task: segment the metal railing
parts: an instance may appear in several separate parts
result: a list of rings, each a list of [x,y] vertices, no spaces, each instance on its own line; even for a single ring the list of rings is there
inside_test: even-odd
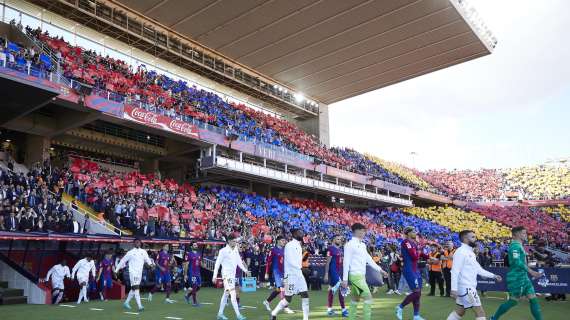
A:
[[[84,217],[86,215],[91,218],[91,223],[95,223],[95,224],[99,225],[113,234],[121,236],[126,235],[124,231],[105,220],[101,220],[98,216],[88,211],[83,209],[78,205],[75,208],[72,202],[64,197],[60,200],[65,204],[70,211],[78,214]],[[70,195],[67,195],[73,199],[75,198]],[[52,191],[48,191],[52,194],[55,195]]]

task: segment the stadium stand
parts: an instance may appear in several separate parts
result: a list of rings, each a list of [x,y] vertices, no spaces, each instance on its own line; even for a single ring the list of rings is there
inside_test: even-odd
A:
[[[516,191],[520,193],[522,198],[539,200],[546,199],[554,199],[567,198],[570,194],[570,168],[563,166],[539,165],[541,166],[530,166],[505,170],[505,178],[508,191]]]
[[[0,180],[2,184],[0,188],[0,201],[2,205],[0,219],[0,231],[40,232],[79,233],[86,231],[83,226],[78,224],[68,207],[61,202],[61,192],[58,192],[58,170],[51,173],[47,170],[32,169],[28,174],[16,173],[3,167],[0,171]],[[49,189],[57,191],[52,194]]]
[[[546,207],[542,209],[547,213],[551,215],[556,219],[560,221],[564,221],[565,222],[570,223],[570,208],[563,205],[559,205],[555,207]]]
[[[403,180],[419,189],[429,191],[437,191],[430,184],[423,179],[415,172],[411,169],[397,163],[385,160],[370,154],[364,154],[367,158],[384,168],[389,172],[393,174],[402,178]]]
[[[484,169],[480,170],[455,170],[451,171],[441,170],[430,170],[420,173],[421,177],[432,185],[445,193],[462,200],[483,200],[500,199],[502,194],[503,180],[499,172],[494,169]]]
[[[510,229],[501,223],[490,219],[481,214],[473,212],[469,212],[453,207],[431,207],[427,208],[413,207],[404,210],[420,218],[431,221],[446,227],[455,232],[467,229],[474,230],[479,238],[488,241],[506,239],[511,235]]]
[[[489,218],[511,227],[524,225],[532,236],[535,238],[558,244],[566,243],[568,238],[568,231],[564,223],[556,220],[551,216],[542,211],[540,208],[536,208],[521,206],[504,206],[493,205],[489,206],[479,206],[473,207],[473,212],[477,212]]]

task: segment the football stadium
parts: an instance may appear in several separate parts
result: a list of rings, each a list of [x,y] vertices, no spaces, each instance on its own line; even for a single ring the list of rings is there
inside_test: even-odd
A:
[[[502,44],[468,0],[459,0],[37,0],[2,0],[0,4],[0,319],[241,319],[451,319],[568,319],[570,284],[570,157],[535,165],[490,169],[422,169],[348,146],[332,146],[330,114],[337,102],[491,56]]]

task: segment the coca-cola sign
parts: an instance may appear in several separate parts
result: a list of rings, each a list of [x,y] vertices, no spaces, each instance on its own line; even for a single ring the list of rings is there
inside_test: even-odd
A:
[[[133,108],[130,113],[131,117],[137,120],[150,124],[156,124],[158,123],[159,115],[155,113],[138,108]]]
[[[124,117],[125,119],[164,130],[170,132],[193,138],[198,139],[199,137],[199,132],[197,127],[189,123],[183,121],[172,119],[166,116],[129,105],[125,105],[124,110]]]
[[[196,136],[198,136],[198,132],[196,127],[186,122],[181,121],[177,120],[171,120],[169,124],[169,128],[185,135]]]

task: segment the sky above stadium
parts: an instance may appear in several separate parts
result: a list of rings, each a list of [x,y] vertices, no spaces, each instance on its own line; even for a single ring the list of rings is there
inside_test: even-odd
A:
[[[474,5],[499,42],[493,54],[333,104],[330,109],[330,127],[331,145],[351,147],[362,152],[369,152],[386,159],[423,169],[436,168],[503,168],[544,163],[551,158],[570,157],[570,42],[567,37],[570,26],[570,1],[564,0],[471,0]]]

